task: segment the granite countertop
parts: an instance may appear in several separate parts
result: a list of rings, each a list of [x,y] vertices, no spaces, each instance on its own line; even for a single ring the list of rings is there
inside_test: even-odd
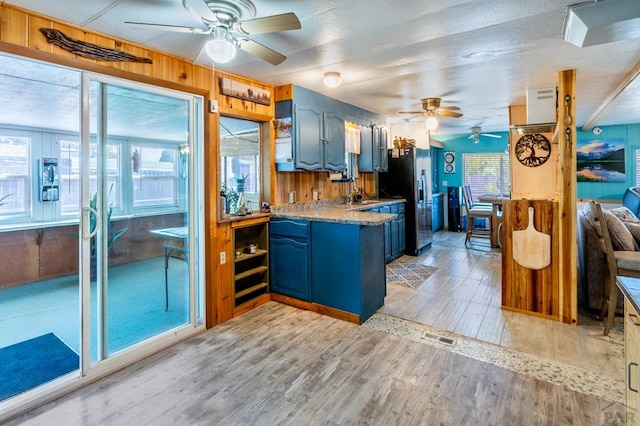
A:
[[[622,276],[618,276],[616,281],[618,286],[626,298],[631,304],[637,312],[640,312],[640,279],[638,278]]]
[[[351,204],[339,203],[332,200],[289,204],[278,206],[271,206],[271,218],[279,218],[326,222],[370,226],[377,226],[393,220],[397,218],[397,214],[392,214],[369,212],[364,212],[363,210],[394,204],[407,201],[403,199],[376,199],[376,203],[366,204],[375,200],[365,200],[365,203],[359,203],[355,202]]]

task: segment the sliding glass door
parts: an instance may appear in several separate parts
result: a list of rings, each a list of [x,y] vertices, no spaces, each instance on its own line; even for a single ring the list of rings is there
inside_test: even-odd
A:
[[[31,390],[54,390],[69,381],[120,366],[203,326],[203,279],[201,255],[203,188],[194,184],[202,170],[202,99],[197,96],[0,54],[0,166],[0,251],[4,260],[0,266],[0,415],[7,400],[24,397]]]

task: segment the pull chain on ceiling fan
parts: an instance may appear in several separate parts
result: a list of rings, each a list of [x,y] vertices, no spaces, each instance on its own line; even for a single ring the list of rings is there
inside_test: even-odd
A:
[[[253,19],[256,13],[255,5],[249,0],[183,0],[183,7],[201,23],[203,27],[192,27],[129,21],[124,23],[145,28],[155,28],[166,31],[188,33],[202,35],[212,35],[211,39],[204,45],[203,49],[214,62],[223,63],[230,61],[235,55],[238,48],[256,56],[265,61],[275,65],[282,63],[287,57],[245,36],[301,29],[300,21],[293,12]]]

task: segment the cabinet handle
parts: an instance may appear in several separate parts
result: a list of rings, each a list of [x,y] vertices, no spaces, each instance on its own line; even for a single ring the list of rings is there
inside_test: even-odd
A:
[[[631,387],[631,367],[634,366],[638,367],[638,363],[632,362],[628,363],[627,379],[628,384],[627,382],[628,389],[634,392],[638,393],[638,389],[635,389]]]
[[[640,326],[640,321],[638,321],[638,318],[636,314],[634,314],[628,313],[629,318],[632,324],[636,326]]]

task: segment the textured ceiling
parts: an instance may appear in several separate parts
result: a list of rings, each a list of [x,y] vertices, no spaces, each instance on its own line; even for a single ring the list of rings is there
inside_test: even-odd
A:
[[[508,105],[525,104],[526,89],[557,86],[558,71],[577,69],[576,123],[582,127],[640,60],[639,39],[633,39],[585,48],[579,48],[562,40],[562,27],[566,6],[577,2],[570,0],[401,0],[392,3],[387,0],[296,0],[254,0],[258,17],[289,12],[295,12],[302,24],[301,30],[251,36],[249,37],[287,56],[287,60],[276,67],[240,50],[234,61],[216,68],[275,85],[293,83],[387,116],[391,124],[407,117],[397,113],[402,110],[421,110],[420,99],[426,97],[442,97],[444,106],[457,105],[465,115],[461,119],[443,118],[438,131],[442,134],[468,134],[472,126],[481,125],[483,131],[506,131],[508,127]],[[196,59],[208,36],[165,32],[160,30],[132,28],[124,21],[137,21],[176,25],[196,26],[198,22],[184,10],[181,0],[58,0],[51,2],[36,0],[10,0],[6,2],[103,33],[144,45],[192,60]],[[593,123],[597,125],[640,123],[640,97],[634,83]],[[343,77],[343,84],[335,89],[324,88],[321,81],[325,71],[340,71]],[[607,4],[617,0],[601,0]]]

